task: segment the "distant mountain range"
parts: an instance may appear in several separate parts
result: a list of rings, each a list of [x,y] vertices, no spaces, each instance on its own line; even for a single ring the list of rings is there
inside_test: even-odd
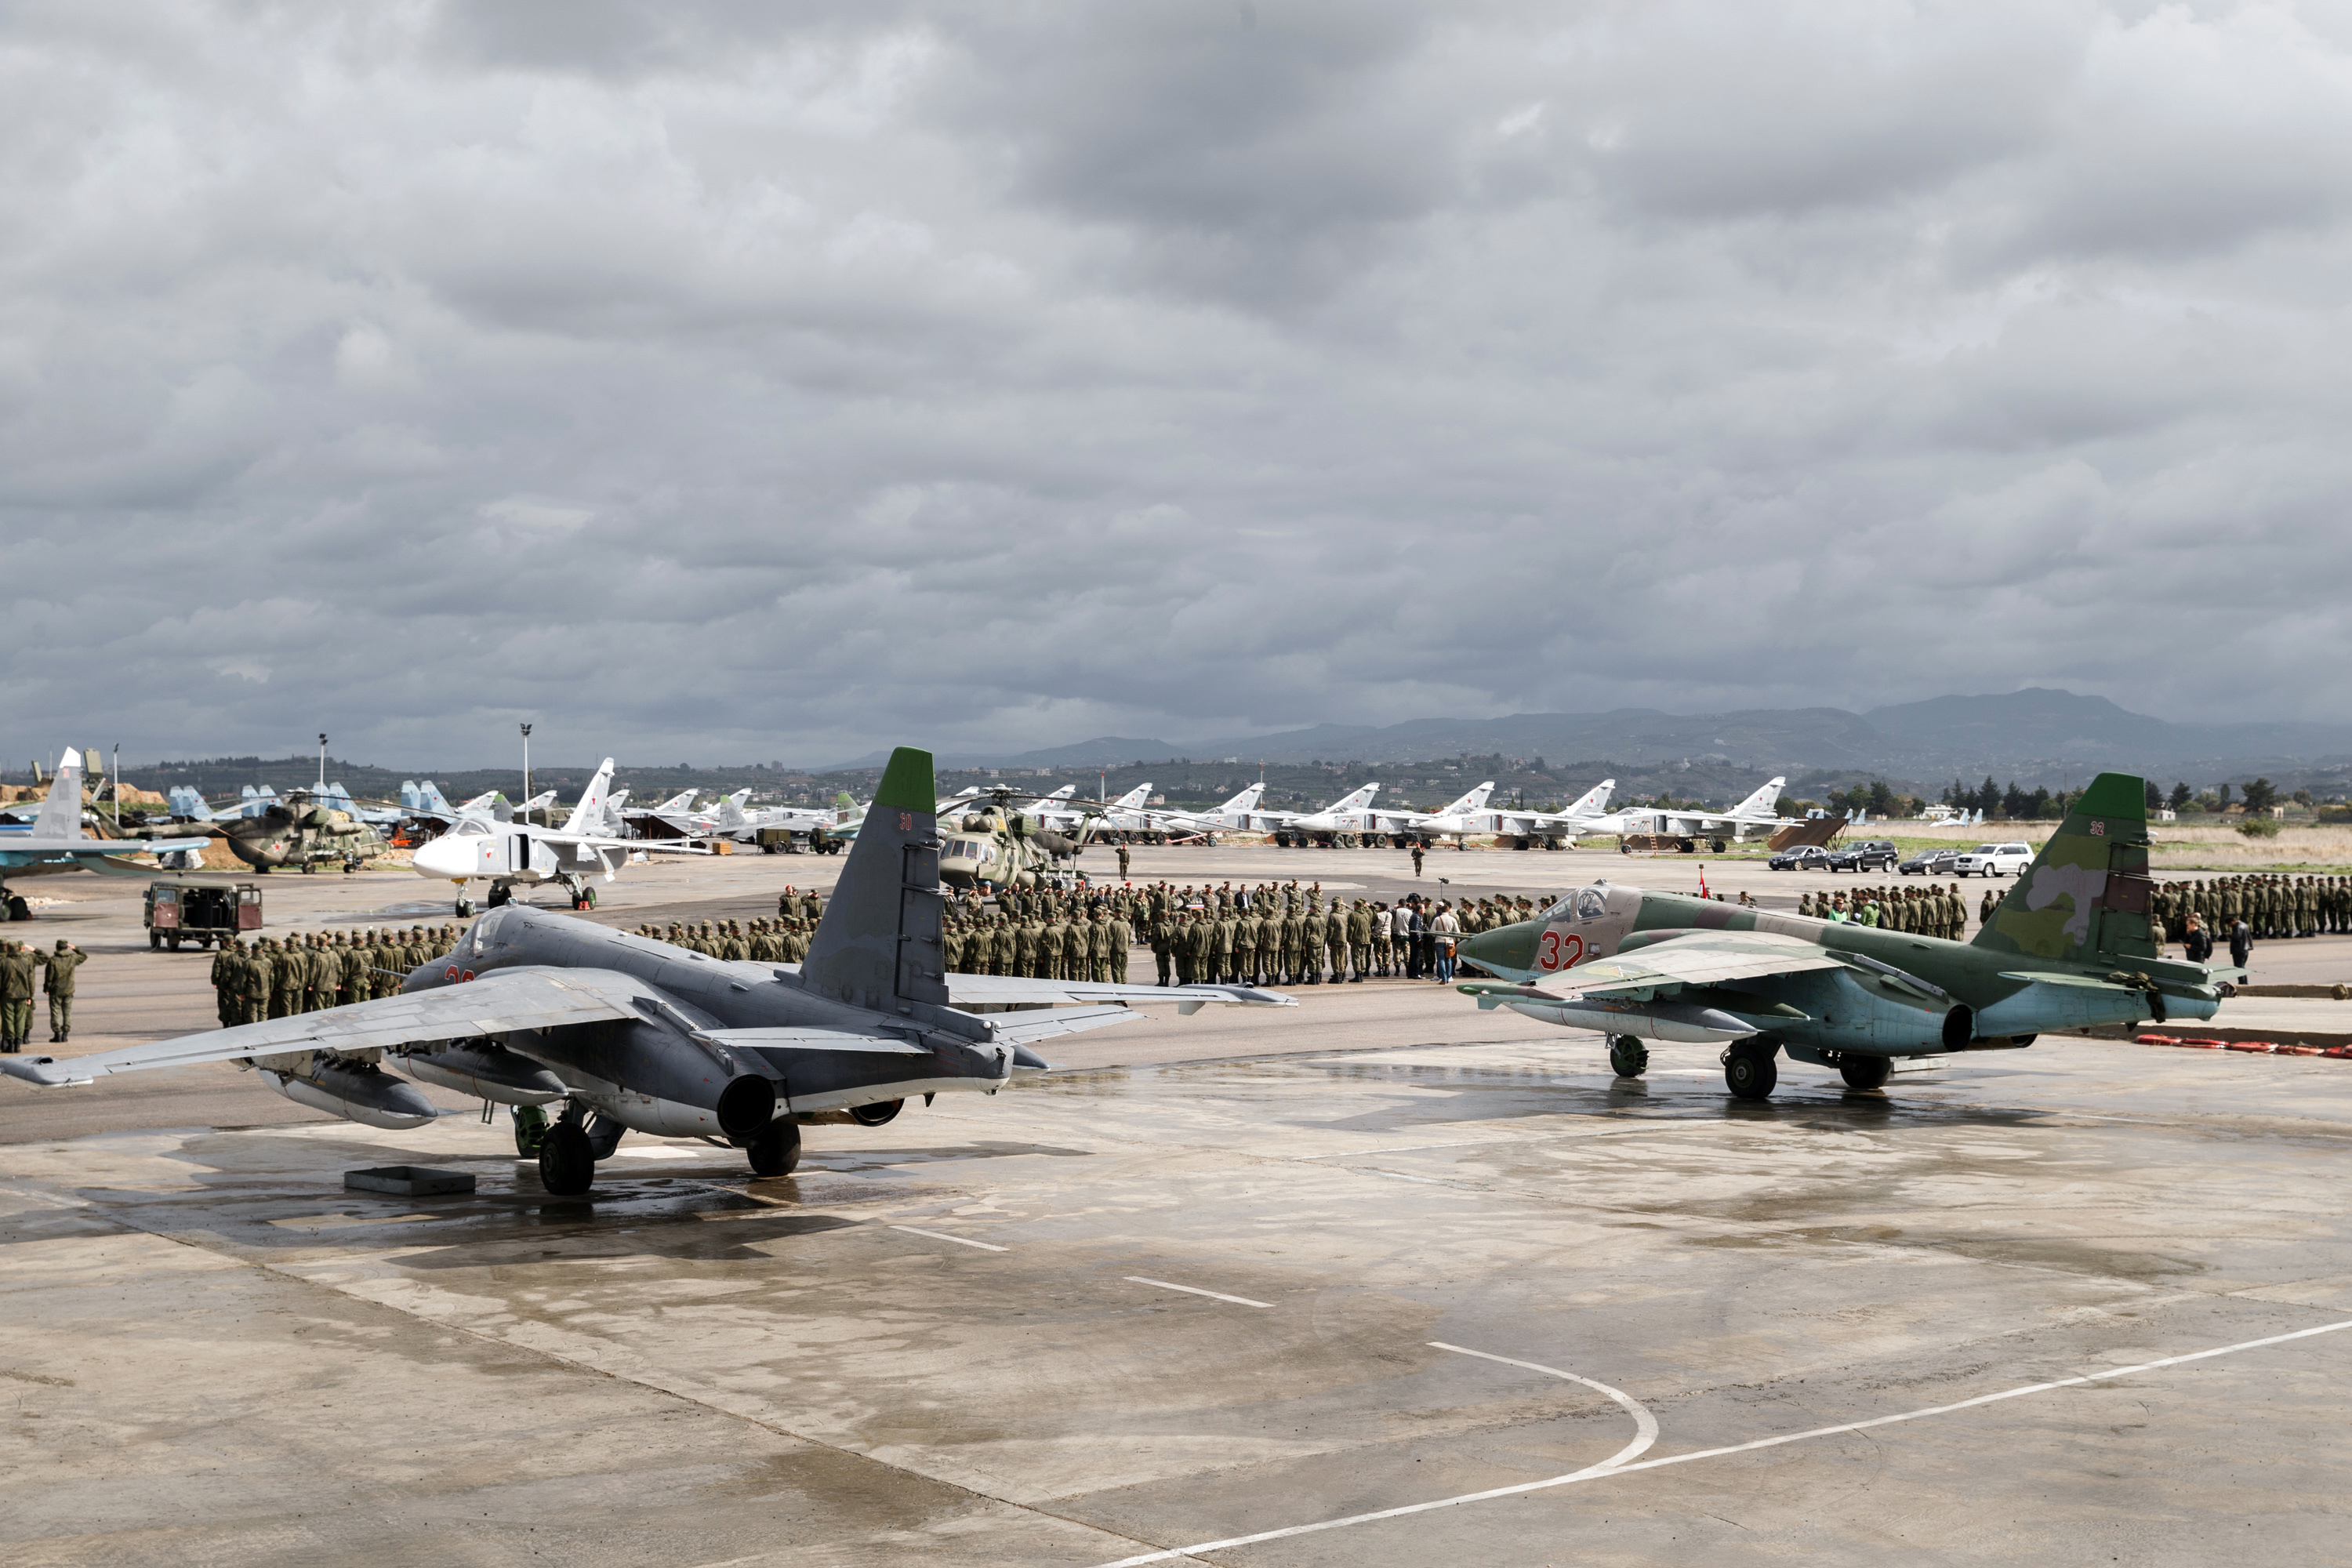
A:
[[[1634,765],[1685,759],[1716,761],[1790,774],[1811,769],[1857,770],[1930,781],[1960,777],[2054,784],[2103,769],[2165,775],[2201,786],[2260,771],[2290,775],[2352,765],[2352,726],[2295,723],[2177,723],[2133,712],[2102,698],[2037,687],[2003,695],[1948,696],[1856,712],[1827,707],[1682,715],[1639,708],[1585,714],[1520,714],[1494,719],[1420,719],[1383,727],[1328,724],[1255,737],[1218,737],[1181,742],[1129,737],[1100,737],[1063,746],[998,755],[944,753],[942,764],[971,767],[1081,768],[1179,757],[1275,763],[1353,760],[1379,763],[1433,762],[1469,753],[1545,759],[1555,765],[1600,757]],[[880,752],[843,768],[879,765]]]

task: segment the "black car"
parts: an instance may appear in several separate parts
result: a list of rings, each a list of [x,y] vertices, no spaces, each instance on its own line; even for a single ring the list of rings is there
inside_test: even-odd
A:
[[[1932,877],[1956,875],[1959,851],[1956,847],[1922,851],[1901,862],[1896,868],[1903,875],[1924,874]]]
[[[1830,854],[1825,868],[1832,872],[1865,872],[1874,869],[1893,869],[1898,863],[1900,856],[1891,841],[1876,840],[1850,845]]]
[[[1790,869],[1826,869],[1831,859],[1831,853],[1821,846],[1808,845],[1794,847],[1773,855],[1768,859],[1768,868],[1776,870]]]

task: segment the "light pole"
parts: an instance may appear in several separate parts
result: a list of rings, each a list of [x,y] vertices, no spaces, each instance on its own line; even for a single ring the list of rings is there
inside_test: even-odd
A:
[[[121,787],[120,776],[120,745],[117,742],[112,748],[112,769],[110,776],[110,786],[113,797],[115,826],[119,831],[121,824],[121,814],[120,809]]]
[[[318,739],[320,752],[320,758],[318,780],[315,793],[319,798],[323,799],[326,794],[326,782],[324,776],[329,736],[324,732],[319,732]]]
[[[532,731],[532,724],[527,722],[520,724],[523,752],[523,793],[527,817],[528,803],[531,797],[529,753],[529,740]]]

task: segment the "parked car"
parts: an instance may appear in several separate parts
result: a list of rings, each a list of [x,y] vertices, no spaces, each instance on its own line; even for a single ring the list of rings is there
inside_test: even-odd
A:
[[[1954,875],[1960,852],[1955,847],[1924,850],[1901,862],[1897,868],[1902,875],[1923,874],[1933,877]]]
[[[2033,847],[2024,843],[1986,843],[1958,858],[1954,874],[1962,877],[1980,874],[1988,877],[2017,875],[2031,867],[2034,855]]]
[[[1873,869],[1891,869],[1896,866],[1900,858],[1892,841],[1874,840],[1853,844],[1832,852],[1825,868],[1832,872],[1866,872]]]
[[[1808,845],[1794,847],[1773,855],[1768,859],[1768,868],[1774,869],[1820,870],[1827,868],[1832,855],[1825,847],[1816,845]]]

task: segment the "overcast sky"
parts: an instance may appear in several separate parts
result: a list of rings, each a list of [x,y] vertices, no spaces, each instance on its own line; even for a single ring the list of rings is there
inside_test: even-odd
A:
[[[1870,704],[2034,684],[2092,691],[2168,718],[2348,718],[2352,13],[2338,5],[1845,3],[971,5],[192,5],[0,9],[0,575],[9,765],[70,742],[142,759],[299,751],[322,728],[352,759],[436,767],[505,762],[526,718],[545,760],[825,763],[904,741],[956,750],[1531,710]]]

